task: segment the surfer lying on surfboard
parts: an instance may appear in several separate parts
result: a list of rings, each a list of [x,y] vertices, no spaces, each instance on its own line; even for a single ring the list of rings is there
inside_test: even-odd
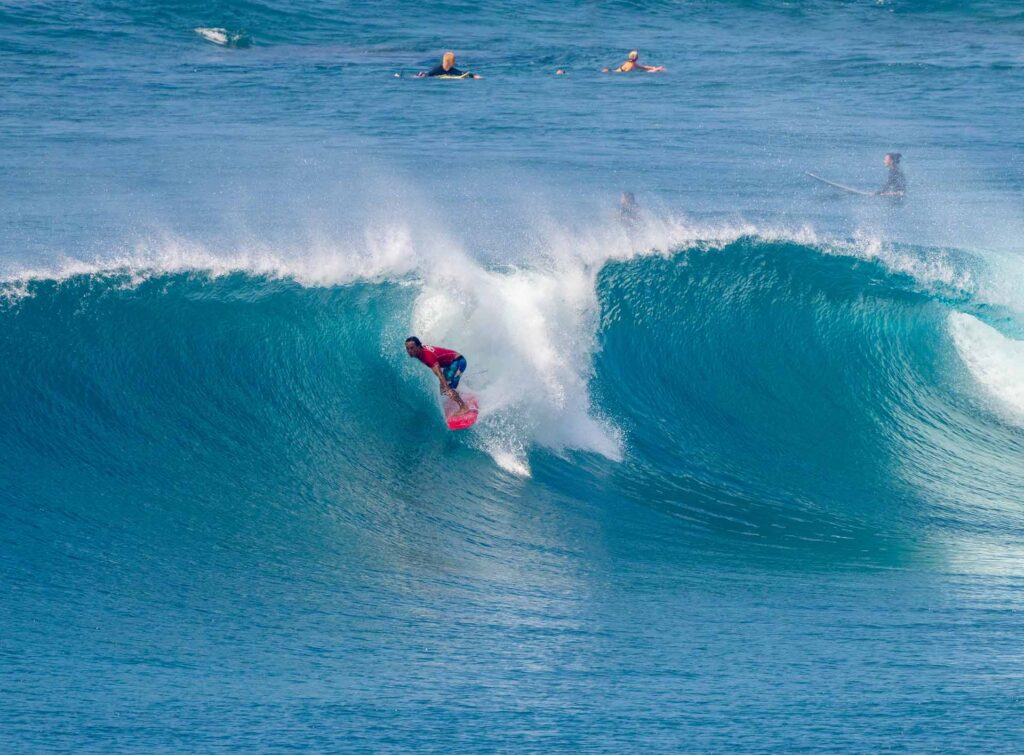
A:
[[[480,79],[482,76],[466,71],[461,71],[455,67],[455,54],[451,51],[446,51],[443,56],[441,64],[426,72],[419,72],[416,77],[434,77],[467,78]]]
[[[461,376],[467,368],[466,359],[458,352],[440,347],[424,345],[418,337],[411,336],[405,340],[405,346],[408,356],[417,359],[429,367],[439,379],[440,387],[440,392],[453,400],[459,405],[459,409],[454,416],[459,416],[467,413],[471,410],[456,391]]]
[[[640,71],[652,73],[655,72],[664,72],[665,68],[662,66],[650,66],[639,63],[638,59],[639,55],[638,51],[634,50],[628,53],[627,60],[621,64],[618,68],[612,69],[604,68],[601,72],[629,72]]]

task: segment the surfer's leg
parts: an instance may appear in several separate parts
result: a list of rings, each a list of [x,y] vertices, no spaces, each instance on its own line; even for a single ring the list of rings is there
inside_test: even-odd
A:
[[[458,386],[462,375],[468,366],[464,356],[452,362],[450,376],[446,375],[446,379],[449,381],[449,385],[460,408],[458,415],[464,414],[471,411],[455,390]]]
[[[464,357],[460,357],[458,360],[454,360],[444,371],[444,376],[450,390],[449,397],[453,399],[460,407],[455,416],[459,416],[468,412],[469,408],[459,395],[456,390],[462,375],[466,368],[467,364]],[[444,390],[442,386],[442,394]]]
[[[456,401],[460,408],[455,414],[454,416],[460,416],[471,411],[456,390],[452,389],[450,395],[451,398]]]
[[[445,375],[449,385],[453,389],[457,389],[462,374],[466,371],[467,363],[463,356],[458,359],[453,361],[446,372]]]

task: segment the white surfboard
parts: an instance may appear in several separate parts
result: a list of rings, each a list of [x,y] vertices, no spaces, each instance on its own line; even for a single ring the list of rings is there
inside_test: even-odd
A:
[[[824,184],[850,194],[865,196],[874,196],[875,192],[865,191],[861,190],[828,180],[809,172],[805,172],[805,175]]]
[[[224,46],[228,45],[230,38],[226,29],[214,27],[199,27],[193,30],[200,36],[207,40],[216,44]]]

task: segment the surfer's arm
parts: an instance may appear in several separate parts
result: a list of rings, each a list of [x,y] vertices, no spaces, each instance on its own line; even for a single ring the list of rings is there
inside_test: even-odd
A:
[[[468,407],[457,391],[450,387],[439,365],[435,364],[431,368],[440,381],[441,388],[441,392],[457,403],[460,408],[460,412],[468,411]]]
[[[886,183],[876,194],[878,196],[901,197],[905,195],[905,184],[899,180],[889,179]]]
[[[450,394],[452,389],[449,386],[443,372],[438,364],[434,364],[431,368],[432,370],[439,380],[442,392],[446,394]]]

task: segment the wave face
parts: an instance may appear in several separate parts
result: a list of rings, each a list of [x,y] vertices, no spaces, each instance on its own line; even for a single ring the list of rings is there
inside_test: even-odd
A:
[[[306,287],[287,279],[248,274],[98,272],[30,282],[3,308],[5,428],[0,447],[19,486],[70,475],[92,488],[109,478],[130,491],[172,486],[189,498],[231,480],[288,480],[301,468],[305,485],[346,483],[327,498],[341,506],[392,495],[392,474],[412,457],[441,468],[452,443],[466,458],[445,471],[446,486],[499,496],[503,473],[530,478],[554,495],[587,501],[599,479],[604,497],[636,501],[690,521],[712,538],[783,547],[797,542],[881,552],[871,538],[902,538],[939,511],[952,527],[1006,526],[994,513],[1015,500],[1021,487],[1021,344],[950,304],[913,278],[880,265],[793,242],[744,237],[725,244],[556,272],[468,267],[456,285],[450,278]],[[471,365],[464,384],[482,397],[482,419],[472,432],[445,438],[429,373],[404,355],[401,341],[410,333],[463,350]]]

